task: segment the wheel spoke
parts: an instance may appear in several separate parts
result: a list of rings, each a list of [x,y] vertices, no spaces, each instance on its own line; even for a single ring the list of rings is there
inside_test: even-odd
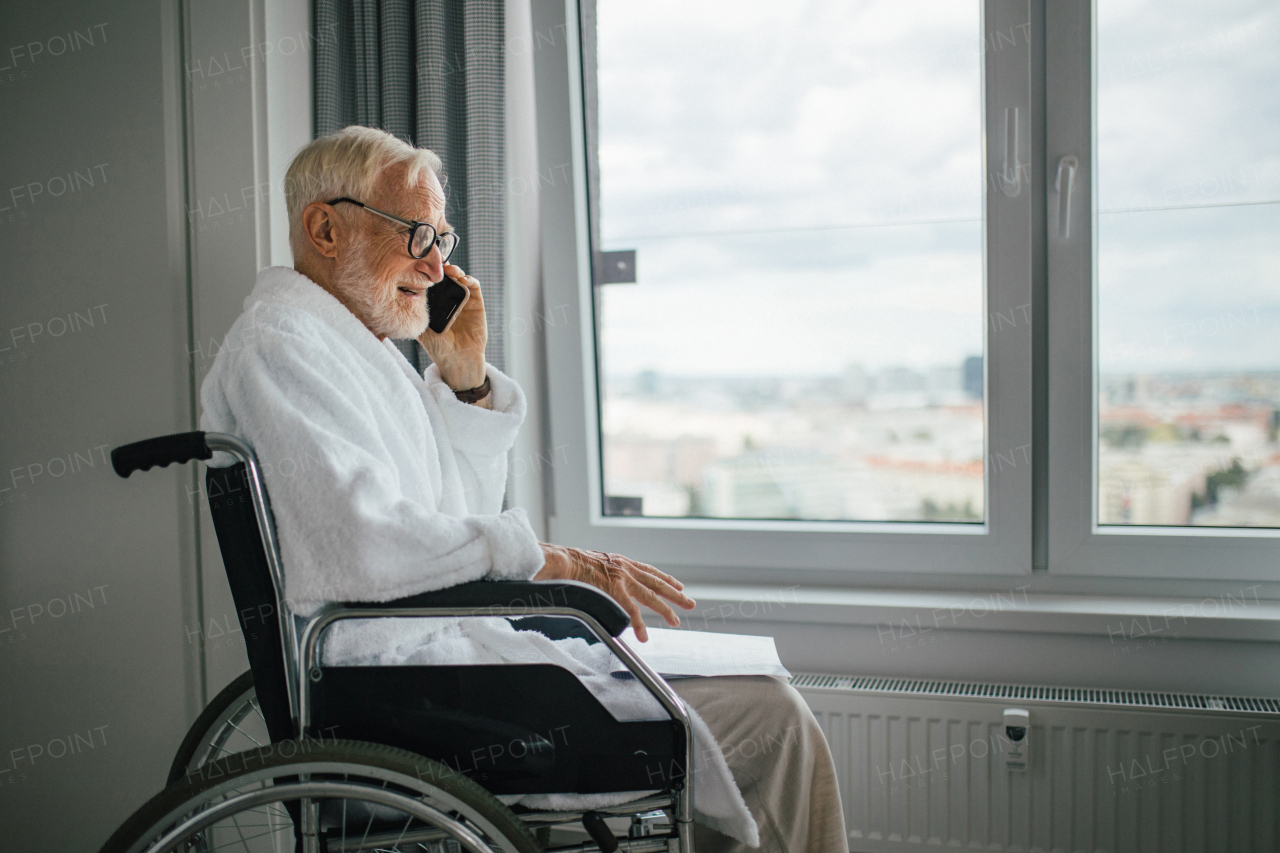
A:
[[[261,817],[266,822],[260,823],[248,823],[240,822],[239,826],[251,828],[259,828],[269,826],[278,826],[280,820],[288,821],[291,825],[292,819],[288,813],[282,809],[276,809],[267,808],[263,809],[255,809],[244,812],[244,814],[253,814]]]
[[[233,722],[229,720],[228,723],[230,726],[250,740],[260,748],[264,745],[244,731]]]
[[[247,841],[245,840],[243,831],[240,826],[238,821],[238,817],[233,815],[231,818],[232,823],[236,828],[241,844],[245,848],[245,853],[252,853],[248,846]]]
[[[398,848],[400,843],[403,839],[405,834],[408,830],[413,821],[412,816],[409,816],[405,824],[395,842],[392,846],[394,848]]]
[[[140,835],[164,842],[167,853],[292,853],[297,828],[288,810],[307,799],[323,805],[317,829],[330,845],[388,853],[435,853],[452,848],[445,836],[453,835],[469,849],[486,849],[496,841],[508,851],[530,849],[507,829],[516,818],[497,801],[483,807],[465,806],[456,812],[440,803],[436,793],[456,796],[449,785],[423,779],[423,758],[406,756],[399,764],[387,765],[388,757],[370,745],[336,742],[313,755],[287,760],[275,755],[253,767],[228,770],[225,764],[239,765],[234,757],[216,766],[218,774],[191,775],[186,783],[169,788],[170,802],[163,805],[164,822]],[[233,753],[239,735],[248,743],[261,745],[267,740],[252,732],[259,724],[246,725],[250,711],[261,713],[261,708],[251,697],[239,700],[234,711],[224,712],[210,729],[228,737],[216,743],[202,741],[210,757]],[[362,807],[365,811],[364,828],[360,827]]]

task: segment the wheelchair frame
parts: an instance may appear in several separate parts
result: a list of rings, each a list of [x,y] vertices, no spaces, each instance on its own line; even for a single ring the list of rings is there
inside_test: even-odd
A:
[[[327,604],[304,621],[300,637],[296,629],[295,617],[284,594],[284,573],[271,509],[255,451],[247,442],[231,434],[194,432],[154,438],[117,448],[111,453],[115,472],[125,478],[134,471],[199,459],[207,462],[214,452],[226,452],[244,465],[248,488],[277,608],[286,689],[294,737],[304,739],[310,730],[313,704],[311,690],[325,678],[319,663],[319,644],[327,629],[345,619],[449,617],[507,617],[550,616],[569,617],[579,621],[613,652],[683,729],[686,775],[693,767],[693,737],[689,716],[681,699],[662,678],[586,609],[565,605],[520,604],[519,609],[501,599],[504,585],[532,583],[501,581],[483,584],[494,588],[492,600],[465,605],[396,607],[341,603]],[[675,819],[675,839],[679,853],[693,853],[693,776],[689,774],[670,801]],[[582,811],[533,813],[521,817],[530,826],[570,821]],[[601,600],[597,603],[623,613],[616,603],[594,587],[557,580],[560,586],[575,586]],[[635,802],[636,807],[648,812],[668,797],[646,797]],[[630,804],[604,810],[616,815]],[[566,820],[553,820],[561,814]]]

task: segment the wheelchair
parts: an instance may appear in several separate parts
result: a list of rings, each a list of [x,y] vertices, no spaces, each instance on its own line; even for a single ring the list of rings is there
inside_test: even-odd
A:
[[[206,491],[251,667],[215,697],[194,722],[174,758],[165,789],[136,811],[106,842],[101,853],[211,853],[215,851],[323,853],[452,853],[463,850],[479,853],[614,853],[693,853],[692,733],[684,703],[659,676],[617,638],[630,621],[614,600],[589,585],[565,581],[479,581],[388,602],[331,603],[305,619],[295,616],[284,596],[283,569],[260,465],[249,443],[229,434],[192,432],[143,440],[111,451],[113,469],[121,476],[226,452],[238,461],[230,467],[206,469]],[[328,628],[345,619],[505,616],[517,629],[604,643],[661,704],[670,719],[620,722],[569,672],[550,664],[427,666],[325,666],[320,663],[319,644]],[[586,810],[538,810],[504,803],[500,795],[612,793],[616,806]]]

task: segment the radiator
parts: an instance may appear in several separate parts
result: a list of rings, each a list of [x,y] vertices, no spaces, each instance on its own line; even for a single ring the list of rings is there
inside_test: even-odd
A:
[[[793,680],[821,723],[835,759],[852,853],[877,853],[939,846],[1009,851],[1081,851],[1085,853],[1192,851],[1235,853],[1278,853],[1280,845],[1280,701],[1269,699],[799,674]],[[1008,707],[1030,711],[1026,771],[1006,769],[1013,742],[1004,735],[1003,712]]]

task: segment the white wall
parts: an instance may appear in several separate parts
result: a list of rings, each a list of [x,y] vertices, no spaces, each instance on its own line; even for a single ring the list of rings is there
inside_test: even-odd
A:
[[[0,212],[0,468],[0,734],[0,846],[10,850],[82,850],[96,848],[126,815],[158,790],[184,729],[199,708],[198,674],[184,642],[184,626],[195,625],[195,556],[185,468],[158,470],[123,481],[110,472],[105,453],[120,443],[191,429],[182,98],[181,31],[176,3],[100,2],[4,4],[0,12],[0,122],[5,129]]]
[[[7,4],[0,12],[0,121],[6,129],[0,215],[0,486],[0,744],[0,847],[17,850],[94,850],[132,811],[161,789],[178,743],[206,700],[247,666],[238,634],[218,636],[217,624],[235,626],[235,617],[204,501],[199,500],[195,464],[116,478],[105,461],[111,446],[196,428],[199,387],[260,266],[289,262],[281,180],[292,152],[311,137],[309,10],[306,0],[223,0]]]

